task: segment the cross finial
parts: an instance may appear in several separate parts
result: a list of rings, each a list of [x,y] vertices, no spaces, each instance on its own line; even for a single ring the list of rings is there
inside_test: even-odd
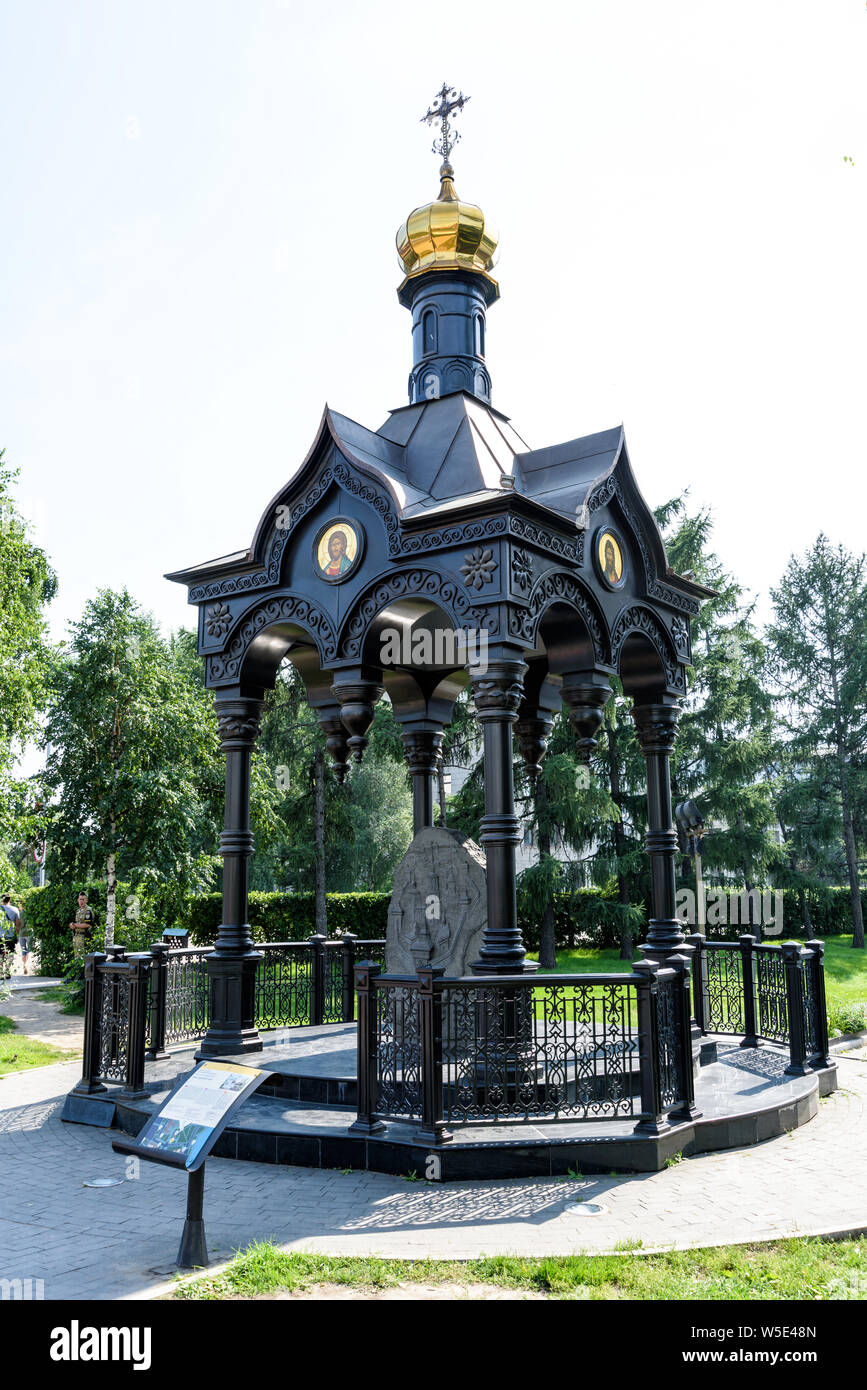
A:
[[[437,121],[441,122],[441,131],[434,141],[432,147],[433,152],[441,155],[445,164],[449,164],[449,155],[460,138],[459,133],[450,126],[449,118],[453,112],[461,111],[469,98],[444,82],[427,113],[421,118],[422,122],[430,125]]]

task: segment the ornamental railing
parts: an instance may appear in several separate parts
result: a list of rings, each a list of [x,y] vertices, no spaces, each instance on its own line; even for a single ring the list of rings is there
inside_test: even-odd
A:
[[[703,1033],[740,1036],[744,1047],[753,1047],[763,1040],[788,1046],[790,1055],[788,1074],[799,1074],[829,1065],[824,970],[824,942],[810,939],[803,947],[796,942],[775,944],[759,942],[746,933],[736,942],[709,941],[697,933],[687,939],[693,949],[693,989],[695,1020]]]
[[[435,969],[420,970],[415,976],[385,976],[377,963],[362,962],[355,968],[358,1003],[358,1111],[354,1132],[375,1133],[391,1120],[410,1122],[432,1145],[449,1141],[453,1127],[467,1125],[633,1120],[636,1132],[659,1133],[672,1121],[694,1115],[688,961],[679,955],[665,966],[642,961],[631,975],[500,976],[447,978]]]
[[[109,1083],[121,1084],[127,1094],[140,1093],[144,1085],[144,1062],[165,1056],[167,1047],[197,1040],[207,1033],[211,1016],[211,996],[207,962],[213,947],[171,949],[166,942],[155,942],[149,952],[128,954],[122,946],[89,955],[85,963],[85,1014],[82,1082],[75,1089],[84,1093],[101,1090]],[[359,939],[349,933],[335,940],[316,934],[307,941],[259,944],[254,989],[256,1027],[263,1032],[281,1028],[353,1022],[355,1017],[354,967],[357,958],[384,960],[385,939]]]

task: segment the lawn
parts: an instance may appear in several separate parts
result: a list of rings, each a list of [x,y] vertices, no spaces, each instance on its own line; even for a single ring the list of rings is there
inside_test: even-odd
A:
[[[258,1243],[239,1253],[222,1274],[185,1283],[172,1296],[177,1299],[198,1300],[242,1299],[288,1291],[301,1291],[322,1284],[352,1286],[360,1292],[401,1284],[458,1284],[465,1287],[480,1283],[544,1293],[555,1299],[610,1300],[797,1300],[867,1298],[867,1238],[837,1242],[807,1239],[743,1246],[732,1246],[655,1255],[635,1253],[547,1258],[494,1257],[463,1262],[422,1260],[412,1261],[334,1257],[284,1251],[268,1243]]]
[[[826,995],[828,1010],[852,1003],[867,1003],[867,950],[852,950],[851,935],[824,938],[825,952]],[[557,971],[564,973],[625,973],[631,970],[630,962],[621,960],[617,949],[574,948],[557,952]]]
[[[77,1055],[74,1051],[67,1051],[28,1037],[18,1032],[16,1023],[6,1015],[0,1015],[0,1075],[29,1068],[47,1065],[53,1062],[71,1059]]]

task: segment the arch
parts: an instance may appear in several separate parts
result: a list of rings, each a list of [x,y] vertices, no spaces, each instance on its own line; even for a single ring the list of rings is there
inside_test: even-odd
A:
[[[686,688],[685,675],[669,633],[653,610],[640,603],[632,602],[619,613],[612,630],[612,659],[627,693],[645,698],[654,698],[666,689],[684,693]]]
[[[561,570],[549,570],[535,584],[528,597],[526,610],[513,609],[510,618],[510,632],[535,648],[540,639],[540,631],[548,609],[565,607],[581,619],[592,651],[592,659],[589,664],[611,665],[611,642],[605,617],[594,595],[573,573]]]
[[[325,666],[336,657],[337,647],[336,633],[331,618],[309,598],[288,594],[265,600],[240,614],[222,651],[207,655],[207,684],[212,685],[225,684],[246,680],[255,685],[270,685],[283,658],[294,642],[302,641],[316,648],[321,664]]]
[[[439,608],[456,629],[474,628],[492,630],[494,626],[485,610],[473,608],[459,584],[443,574],[426,569],[410,569],[402,572],[382,575],[368,586],[351,606],[341,626],[337,640],[338,655],[342,658],[359,657],[367,634],[382,611],[412,599],[430,608]]]
[[[485,320],[482,313],[476,312],[473,317],[474,353],[477,357],[485,358]]]

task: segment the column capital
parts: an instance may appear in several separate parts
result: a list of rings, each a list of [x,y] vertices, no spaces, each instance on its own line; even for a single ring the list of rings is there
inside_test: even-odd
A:
[[[676,703],[658,703],[633,706],[631,712],[640,746],[644,755],[661,754],[670,755],[673,749],[676,737],[681,709]]]
[[[406,761],[411,774],[432,774],[437,770],[443,739],[443,730],[421,729],[404,729],[400,736],[403,744]]]
[[[525,662],[519,658],[501,657],[490,659],[484,671],[469,669],[473,701],[480,718],[500,716],[515,719],[523,698],[523,680],[528,668]]]
[[[264,703],[262,700],[248,697],[235,696],[228,699],[217,698],[215,702],[221,746],[224,751],[243,749],[252,749],[258,735]]]

